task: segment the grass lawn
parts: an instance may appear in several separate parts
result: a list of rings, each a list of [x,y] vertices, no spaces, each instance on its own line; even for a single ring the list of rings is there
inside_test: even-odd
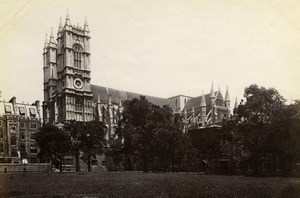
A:
[[[20,174],[0,174],[0,197],[265,197],[300,197],[300,178],[256,177],[232,176],[208,175],[204,175],[188,173],[151,173],[129,172],[111,172],[107,173],[27,173],[26,175]]]

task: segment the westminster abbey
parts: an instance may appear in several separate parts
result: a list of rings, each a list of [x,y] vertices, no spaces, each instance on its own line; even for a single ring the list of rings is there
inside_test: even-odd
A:
[[[72,25],[68,12],[64,24],[61,19],[60,21],[56,39],[51,29],[50,37],[46,37],[43,52],[44,91],[43,112],[43,122],[55,124],[68,122],[74,120],[85,122],[96,120],[104,122],[109,130],[108,134],[112,134],[114,126],[122,116],[122,101],[129,100],[138,97],[143,94],[129,92],[91,84],[90,47],[90,31],[86,18],[83,27]],[[183,130],[195,129],[212,126],[218,126],[224,119],[228,119],[230,115],[230,103],[228,87],[224,97],[219,88],[216,92],[212,84],[211,89],[207,94],[203,93],[198,97],[192,97],[181,95],[168,98],[162,98],[150,96],[146,96],[147,100],[152,103],[161,106],[168,105],[173,109],[174,113],[182,114]]]

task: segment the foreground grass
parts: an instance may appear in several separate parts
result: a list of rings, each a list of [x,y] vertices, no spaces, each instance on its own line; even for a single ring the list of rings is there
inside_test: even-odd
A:
[[[117,172],[115,173],[27,173],[26,175],[20,174],[0,174],[0,197],[57,197],[300,197],[300,178],[264,178],[237,176],[204,175],[184,173],[150,173],[128,172]]]

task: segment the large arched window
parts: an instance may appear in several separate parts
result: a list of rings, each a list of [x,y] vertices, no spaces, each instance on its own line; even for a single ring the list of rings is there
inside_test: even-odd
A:
[[[74,65],[75,68],[81,68],[82,52],[81,47],[79,45],[75,45],[74,49],[73,49]]]
[[[76,98],[75,101],[75,116],[77,121],[83,121],[83,104],[82,100],[81,100],[78,98]]]

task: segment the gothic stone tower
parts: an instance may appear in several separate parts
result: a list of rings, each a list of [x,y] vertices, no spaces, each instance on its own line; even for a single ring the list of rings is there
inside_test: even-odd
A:
[[[54,38],[52,28],[49,43],[46,35],[46,39],[43,54],[44,63],[43,67],[44,73],[44,92],[43,113],[44,123],[51,123],[68,122],[71,120],[84,121],[89,121],[93,120],[93,95],[91,90],[90,77],[90,49],[89,42],[90,40],[88,24],[86,18],[85,20],[83,29],[82,27],[71,25],[69,14],[67,13],[64,26],[62,24],[61,18],[60,20],[56,42]]]

